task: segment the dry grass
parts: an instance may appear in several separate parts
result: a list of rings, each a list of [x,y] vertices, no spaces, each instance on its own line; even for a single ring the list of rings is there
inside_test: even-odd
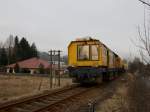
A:
[[[121,85],[117,85],[117,88],[113,96],[110,98],[101,103],[100,104],[96,109],[97,111],[95,112],[150,112],[150,88],[147,87],[144,79],[140,77],[136,77],[138,76],[133,74],[129,74],[121,80],[124,83],[118,83]]]
[[[96,108],[96,112],[128,112],[128,105],[129,107],[127,100],[128,83],[128,80],[132,80],[132,78],[134,77],[130,76],[130,74],[125,75],[120,81],[119,79],[117,86],[116,84],[116,89],[112,97],[107,99],[103,102],[99,102],[101,103],[97,105]]]
[[[123,88],[118,88],[116,92],[111,98],[106,100],[97,108],[97,112],[124,112],[121,110],[126,110],[128,107],[127,103],[125,99],[126,99],[126,94],[125,96],[126,92],[126,88],[122,87]],[[126,112],[128,111],[123,111]]]
[[[143,78],[138,76],[137,76],[135,80],[134,81],[130,83],[130,88],[128,90],[129,101],[128,101],[130,106],[129,110],[131,110],[128,112],[150,112],[150,89],[148,85],[145,83],[148,81]]]
[[[43,92],[41,91],[48,90],[50,88],[49,85],[49,78],[43,77],[27,76],[12,76],[12,75],[10,76],[0,75],[0,102],[1,102],[23,96],[35,94],[39,92]],[[61,78],[61,87],[69,85],[72,83],[71,79],[67,79],[63,78],[62,80]],[[55,88],[52,89],[55,89],[59,87],[55,85]],[[40,88],[40,91],[39,90]]]

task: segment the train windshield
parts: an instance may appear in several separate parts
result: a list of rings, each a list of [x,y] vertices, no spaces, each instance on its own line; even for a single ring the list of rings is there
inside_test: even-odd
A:
[[[91,60],[98,60],[98,45],[91,45]]]
[[[89,55],[89,45],[81,45],[79,46],[78,47],[78,60],[89,60],[90,56]]]
[[[79,45],[78,48],[78,60],[94,60],[92,61],[97,60],[98,60],[98,53],[99,55],[98,49],[98,45]]]

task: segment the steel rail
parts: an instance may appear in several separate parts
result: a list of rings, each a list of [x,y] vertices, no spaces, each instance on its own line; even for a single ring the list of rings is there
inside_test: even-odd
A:
[[[63,88],[59,89],[54,91],[43,93],[36,95],[35,95],[28,97],[21,98],[16,100],[10,101],[0,104],[0,111],[1,112],[1,110],[7,110],[7,109],[15,107],[15,106],[30,102],[34,102],[34,100],[36,100],[46,97],[50,96],[49,97],[54,95],[57,94],[62,93],[67,91],[72,90],[78,87],[78,85],[73,85],[65,88]]]

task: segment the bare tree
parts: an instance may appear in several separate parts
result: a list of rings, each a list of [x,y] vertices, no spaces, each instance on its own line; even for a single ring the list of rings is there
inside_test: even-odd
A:
[[[139,0],[139,1],[148,6],[150,6],[150,4],[149,0]]]
[[[14,45],[14,39],[13,35],[10,35],[7,39],[5,43],[5,46],[7,50],[8,58],[8,64],[12,63],[11,62],[11,58],[13,51],[12,52]]]
[[[146,27],[146,23],[144,23],[144,26],[142,31],[140,27],[138,27],[138,36],[139,34],[138,38],[139,44],[137,45],[140,49],[139,50],[142,60],[148,64],[150,64],[150,29],[147,25]]]
[[[7,48],[15,46],[14,45],[14,39],[13,35],[10,35],[7,39],[5,43],[5,45]]]
[[[3,46],[3,42],[0,42],[0,50]]]
[[[139,49],[139,51],[142,61],[147,64],[150,64],[150,24],[148,21],[147,23],[146,12],[144,9],[144,23],[142,27],[140,26],[138,26],[138,35],[137,42],[134,42],[134,43]],[[145,5],[149,6],[150,8],[150,2],[149,2],[150,0],[138,0],[141,2]],[[150,20],[149,17],[148,19]]]

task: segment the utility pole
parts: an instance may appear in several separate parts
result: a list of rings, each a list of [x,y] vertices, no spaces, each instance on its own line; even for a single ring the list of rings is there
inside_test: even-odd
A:
[[[48,51],[50,52],[50,88],[52,88],[52,77],[53,79],[52,73],[52,68],[53,70],[52,66],[53,64],[52,60],[53,62],[52,54],[52,50]]]
[[[53,78],[54,86],[56,86],[56,72],[57,71],[53,70]],[[55,49],[53,52],[54,59],[53,57],[53,65],[55,69]]]
[[[60,52],[62,51],[58,50],[58,86],[60,86]]]
[[[50,88],[52,88],[53,84],[53,78],[54,74],[53,74],[56,69],[53,70],[53,64],[55,66],[55,63],[52,62],[55,61],[53,57],[57,56],[58,58],[58,67],[57,71],[58,75],[58,86],[62,85],[60,83],[60,70],[61,72],[60,67],[60,63],[61,59],[60,61],[61,56],[60,55],[61,51],[59,50],[51,50],[49,51],[50,55]],[[54,68],[55,68],[56,67],[54,67]]]

